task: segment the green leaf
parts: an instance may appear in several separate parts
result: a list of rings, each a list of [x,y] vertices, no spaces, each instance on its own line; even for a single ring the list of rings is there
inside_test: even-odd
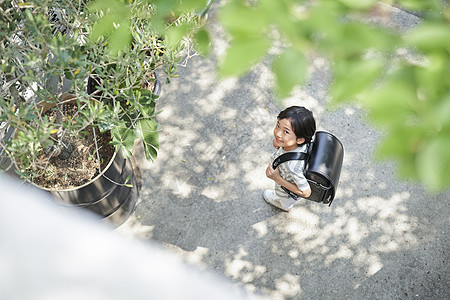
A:
[[[411,45],[416,46],[420,49],[425,50],[430,50],[440,48],[450,51],[450,29],[447,23],[437,24],[432,24],[426,23],[405,34],[404,38],[405,42]]]
[[[414,71],[419,86],[423,94],[423,98],[442,98],[442,94],[450,90],[450,83],[442,78],[450,78],[450,58],[449,56],[437,51],[435,53],[434,51],[427,56],[428,63],[424,66],[415,66]]]
[[[115,20],[115,16],[110,15],[106,15],[96,23],[93,27],[91,35],[91,39],[94,43],[95,42],[102,36],[107,36],[111,34],[114,29],[113,24]]]
[[[196,32],[195,36],[196,44],[196,48],[199,53],[204,56],[208,55],[211,51],[211,43],[208,31],[204,29],[200,29],[200,30]]]
[[[140,119],[137,125],[139,129],[138,132],[143,141],[144,148],[147,160],[152,160],[156,159],[157,155],[157,150],[159,147],[159,140],[158,125],[156,121],[152,118],[147,118],[145,119]]]
[[[288,48],[278,57],[275,60],[272,66],[276,79],[278,90],[280,97],[286,97],[291,91],[295,85],[301,83],[305,79],[306,69],[306,62],[303,54],[299,52],[292,48]]]
[[[388,134],[384,138],[378,147],[376,153],[376,158],[381,159],[394,158],[397,162],[397,172],[402,178],[419,179],[421,171],[416,168],[416,161],[417,153],[421,151],[424,143],[426,143],[427,138],[423,131],[424,130],[403,126],[404,127],[396,126],[397,127],[392,127]]]
[[[450,172],[448,171],[450,168],[450,135],[448,131],[445,133],[427,142],[422,152],[418,154],[417,163],[417,167],[422,180],[432,191],[441,191],[446,187],[450,186]]]
[[[109,130],[110,130],[115,127],[115,124],[114,124],[110,122],[101,122],[101,121],[97,123],[98,127],[100,131],[101,132],[103,133]]]
[[[194,10],[199,12],[206,7],[208,0],[184,0],[186,1],[181,1],[179,5],[180,5],[180,9],[184,11],[190,11]],[[165,1],[167,0],[163,0]]]
[[[129,128],[124,124],[122,123],[115,127],[111,130],[112,138],[112,144],[114,144],[116,148],[117,149],[121,148],[123,153],[124,157],[129,157],[132,155],[134,147],[134,142],[137,137],[137,135],[136,131]]]
[[[148,118],[153,116],[155,109],[156,101],[155,101],[158,97],[159,96],[150,91],[145,89],[141,89],[139,92],[140,94],[139,101],[138,99],[140,106],[141,104],[141,110],[144,116],[144,117]]]
[[[373,122],[386,128],[390,128],[393,126],[405,126],[408,120],[412,123],[417,111],[420,111],[420,104],[415,93],[415,89],[410,86],[405,82],[393,81],[379,89],[365,95],[365,98],[362,100],[364,105],[368,108],[370,112],[369,116]]]
[[[405,133],[403,128],[395,128],[384,137],[381,143],[377,148],[376,155],[377,158],[380,159],[392,158],[397,156],[402,157],[410,156],[411,154],[410,149],[406,146],[409,142],[409,138]]]
[[[222,76],[230,76],[234,75],[239,76],[243,75],[246,72],[254,65],[265,56],[270,45],[270,41],[264,37],[256,37],[243,40],[235,40],[231,42],[231,45],[227,52],[225,57],[219,68],[219,74]]]
[[[261,36],[269,24],[270,20],[270,16],[268,16],[261,10],[250,7],[242,3],[235,1],[231,1],[228,5],[224,6],[219,12],[219,16],[221,23],[225,28],[234,37],[232,38],[245,39],[257,36]]]
[[[164,16],[168,14],[170,13],[168,12],[175,10],[178,1],[176,0],[154,0],[156,8],[157,8],[158,15],[160,15]]]
[[[167,47],[174,49],[178,47],[183,38],[187,36],[188,33],[192,31],[194,24],[182,24],[182,25],[170,27],[166,32],[166,43]]]
[[[122,22],[116,30],[112,33],[110,37],[109,42],[110,49],[112,54],[116,54],[120,51],[124,49],[130,44],[132,37],[130,31],[130,26],[129,22]]]
[[[430,113],[429,118],[431,119],[441,126],[445,128],[446,128],[450,127],[450,92],[440,99],[441,101],[430,107]]]
[[[430,10],[435,10],[442,11],[442,7],[441,7],[444,3],[445,2],[438,1],[434,1],[414,0],[401,0],[399,4],[399,6],[405,9],[409,10],[418,11],[423,10],[421,11]]]
[[[351,8],[362,9],[366,9],[371,7],[375,5],[378,1],[376,0],[338,0],[347,6]]]
[[[334,102],[337,103],[350,100],[366,89],[372,87],[371,83],[380,75],[383,66],[381,61],[374,59],[361,59],[359,60],[342,60],[335,63],[334,72],[335,79],[331,89],[331,94]]]
[[[96,0],[90,4],[89,9],[91,11],[102,12],[103,16],[93,27],[91,35],[91,42],[97,42],[98,38],[102,36],[110,38],[109,43],[111,54],[116,54],[126,46],[128,45],[131,39],[130,22],[129,18],[131,11],[130,6],[118,0]]]

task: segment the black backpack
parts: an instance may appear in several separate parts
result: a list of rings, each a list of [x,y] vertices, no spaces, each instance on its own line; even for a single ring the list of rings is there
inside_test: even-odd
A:
[[[310,196],[306,199],[313,201],[331,205],[334,198],[339,180],[343,162],[344,151],[343,146],[339,139],[329,132],[321,131],[316,131],[314,139],[309,146],[307,153],[297,152],[291,152],[285,153],[276,158],[272,165],[275,170],[280,164],[290,160],[305,160],[304,174],[311,188],[312,192]],[[283,187],[282,188],[296,200],[299,196]]]

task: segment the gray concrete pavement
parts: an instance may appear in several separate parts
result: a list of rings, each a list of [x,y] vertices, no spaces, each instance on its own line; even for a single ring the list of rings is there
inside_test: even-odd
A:
[[[278,103],[271,91],[271,80],[267,62],[260,63],[244,78],[219,80],[215,74],[216,58],[226,44],[212,16],[212,26],[217,32],[214,42],[214,55],[208,58],[196,57],[180,70],[180,76],[164,87],[158,106],[162,112],[158,118],[161,125],[159,158],[153,163],[147,163],[139,150],[136,157],[142,173],[143,186],[136,210],[129,220],[115,231],[134,238],[156,241],[187,262],[227,277],[247,291],[265,296],[269,299],[450,299],[449,252],[449,193],[430,195],[418,184],[397,180],[393,163],[373,161],[373,152],[383,134],[367,123],[365,113],[355,106],[343,106],[333,110],[328,108],[327,88],[331,79],[327,62],[320,58],[313,58],[312,79],[283,103]],[[314,112],[319,129],[331,131],[341,139],[345,148],[344,165],[336,199],[331,207],[301,199],[291,212],[286,213],[264,203],[262,191],[274,184],[264,176],[271,151],[272,130],[279,110],[294,104],[306,106]],[[396,11],[393,18],[400,27],[417,23],[415,17]]]

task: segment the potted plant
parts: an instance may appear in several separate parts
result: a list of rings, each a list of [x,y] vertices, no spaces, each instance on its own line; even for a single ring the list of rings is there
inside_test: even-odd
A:
[[[26,181],[36,185],[62,200],[84,207],[89,206],[106,217],[110,216],[135,194],[136,182],[128,158],[132,155],[135,139],[141,139],[148,160],[156,159],[158,146],[158,124],[155,118],[160,86],[157,70],[164,72],[167,79],[174,75],[178,61],[186,47],[187,37],[199,28],[199,17],[191,12],[180,12],[158,15],[158,9],[151,1],[107,1],[33,0],[29,1],[3,1],[0,5],[1,22],[0,47],[2,53],[0,76],[1,89],[0,102],[0,143],[1,167],[7,166]]]

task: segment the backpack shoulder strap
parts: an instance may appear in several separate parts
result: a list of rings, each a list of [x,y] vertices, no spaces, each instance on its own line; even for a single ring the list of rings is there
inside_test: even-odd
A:
[[[273,169],[275,169],[282,163],[292,160],[306,160],[307,156],[307,153],[301,152],[289,152],[281,155],[275,159],[272,165]]]
[[[307,158],[307,153],[301,152],[289,152],[281,155],[275,159],[272,165],[273,169],[275,169],[281,164],[287,161],[294,160],[306,160]],[[286,191],[294,200],[297,200],[299,196],[291,191],[282,186],[282,189]]]

